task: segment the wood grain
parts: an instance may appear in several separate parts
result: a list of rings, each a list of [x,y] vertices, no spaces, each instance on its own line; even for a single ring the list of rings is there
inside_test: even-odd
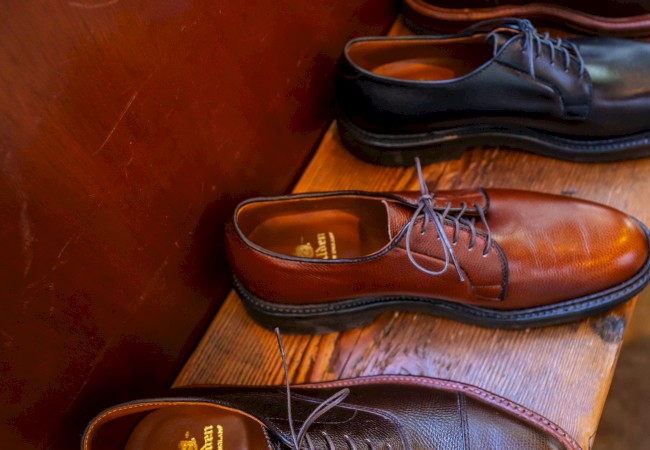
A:
[[[591,447],[612,377],[625,327],[634,309],[635,299],[609,313],[567,325],[520,331],[506,331],[480,328],[426,315],[407,313],[385,314],[365,328],[321,336],[284,336],[291,382],[296,383],[379,374],[410,374],[446,378],[470,383],[512,399],[546,416],[566,429],[586,449]],[[646,222],[650,221],[650,208],[642,193],[650,193],[650,159],[610,164],[578,164],[548,159],[519,151],[486,147],[467,150],[461,159],[429,165],[424,168],[424,177],[441,189],[497,186],[535,190],[586,198],[624,210]],[[254,324],[246,315],[236,295],[231,293],[201,343],[176,380],[176,385],[215,383],[222,384],[279,384],[284,380],[274,334]],[[332,125],[296,187],[295,192],[359,189],[372,191],[418,189],[414,168],[383,168],[361,162],[344,150],[339,141],[336,126]],[[392,32],[403,31],[399,25]]]

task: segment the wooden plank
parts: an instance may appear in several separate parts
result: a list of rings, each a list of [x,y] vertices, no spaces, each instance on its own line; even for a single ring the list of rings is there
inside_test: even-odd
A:
[[[284,337],[291,382],[298,383],[379,374],[406,374],[439,377],[471,383],[509,398],[543,414],[563,427],[586,449],[591,447],[612,377],[625,327],[634,309],[634,300],[608,313],[567,325],[520,331],[484,329],[422,314],[404,313],[385,314],[365,328],[321,336],[288,336]],[[473,187],[507,187],[534,190],[586,198],[622,209],[646,222],[650,221],[650,208],[641,193],[650,193],[650,159],[606,164],[578,164],[554,160],[508,149],[476,148],[465,152],[461,159],[429,165],[424,168],[425,178],[441,189]],[[274,334],[254,324],[246,315],[235,293],[231,293],[200,344],[176,381],[176,385],[203,384],[280,384],[284,380]],[[359,189],[371,191],[417,189],[417,177],[413,168],[385,168],[363,163],[344,150],[339,141],[336,126],[332,125],[324,137],[318,151],[295,188],[295,192]]]

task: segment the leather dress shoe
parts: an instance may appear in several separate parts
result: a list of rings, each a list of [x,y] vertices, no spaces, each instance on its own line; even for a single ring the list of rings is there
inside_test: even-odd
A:
[[[401,310],[431,313],[482,326],[516,328],[549,325],[579,319],[611,308],[635,296],[650,280],[648,229],[632,217],[606,206],[563,196],[503,189],[486,189],[428,192],[417,163],[422,193],[378,193],[347,191],[302,194],[249,200],[239,205],[226,229],[226,249],[240,298],[252,318],[267,328],[280,327],[284,332],[309,334],[333,332],[367,324],[382,312]]]
[[[347,44],[338,65],[335,81],[340,136],[345,146],[363,160],[384,165],[409,165],[415,155],[427,162],[456,157],[467,147],[488,144],[514,147],[552,157],[577,161],[614,161],[650,155],[650,43],[612,38],[551,39],[546,35],[539,35],[527,20],[512,19],[479,24],[462,34],[436,37],[387,37],[354,39]]]
[[[286,393],[279,387],[195,387],[173,389],[168,396],[125,403],[108,409],[101,413],[90,422],[82,438],[82,450],[154,450],[167,449],[190,450],[281,450],[285,449],[332,450],[406,450],[457,449],[472,450],[503,449],[551,450],[580,450],[579,445],[561,428],[533,411],[504,398],[470,385],[441,379],[405,376],[375,376],[305,385],[286,386]]]
[[[419,32],[444,31],[457,31],[475,22],[490,19],[517,17],[539,20],[557,26],[564,26],[592,34],[603,35],[634,36],[650,36],[650,0],[600,0],[596,1],[578,0],[552,0],[548,1],[512,0],[405,0],[402,12],[408,26]]]
[[[306,426],[301,448],[296,445],[288,424],[286,396],[279,387],[211,387],[174,389],[169,396],[135,401],[115,406],[98,415],[88,426],[82,440],[82,450],[266,450],[303,449],[316,450],[427,450],[436,449],[493,450],[514,449],[539,450],[579,450],[580,446],[565,431],[547,419],[509,400],[466,384],[432,378],[401,376],[377,376],[337,381],[292,387],[293,420]],[[343,390],[348,396],[319,417],[309,417],[311,411]]]

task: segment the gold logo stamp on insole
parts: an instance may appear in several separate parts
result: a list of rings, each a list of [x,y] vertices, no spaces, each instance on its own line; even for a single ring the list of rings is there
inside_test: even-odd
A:
[[[190,437],[190,431],[185,431],[185,439],[180,441],[178,445],[178,450],[223,450],[223,428],[220,424],[216,426],[217,436],[215,448],[214,429],[213,425],[204,426],[204,445],[199,448],[195,437]]]
[[[316,248],[309,242],[304,243],[304,238],[301,237],[301,243],[295,247],[294,256],[306,258],[312,258],[314,257],[325,260],[332,259],[337,259],[337,255],[336,240],[333,232],[324,232],[316,234]]]

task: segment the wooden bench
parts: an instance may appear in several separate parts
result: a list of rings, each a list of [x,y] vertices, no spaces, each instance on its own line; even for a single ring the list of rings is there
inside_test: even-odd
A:
[[[402,374],[432,376],[470,383],[511,399],[542,414],[567,429],[585,449],[591,448],[613,374],[625,327],[634,309],[636,299],[608,313],[567,325],[519,331],[485,329],[431,316],[409,313],[385,314],[365,328],[320,336],[284,336],[291,382],[300,383],[379,374]],[[440,189],[475,187],[506,187],[541,191],[589,199],[621,209],[650,223],[650,209],[646,195],[650,194],[650,159],[604,164],[581,164],[559,161],[507,149],[483,148],[466,151],[461,159],[424,166],[424,176]],[[235,293],[231,292],[200,344],[176,380],[175,385],[208,384],[283,384],[283,375],[278,349],[273,333],[258,326],[247,316]],[[293,192],[353,189],[375,191],[418,190],[415,168],[384,168],[363,163],[344,150],[339,141],[336,125],[332,125]],[[399,21],[392,30],[393,34],[406,32]]]

